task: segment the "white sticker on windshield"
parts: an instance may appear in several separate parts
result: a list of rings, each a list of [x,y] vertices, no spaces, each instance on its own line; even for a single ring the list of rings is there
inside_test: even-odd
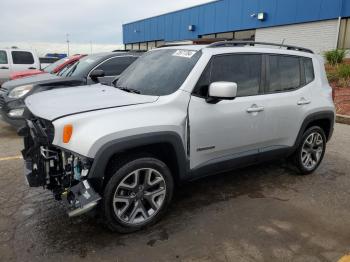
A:
[[[196,52],[197,51],[182,50],[178,50],[172,55],[174,56],[186,58],[192,58],[193,56]]]

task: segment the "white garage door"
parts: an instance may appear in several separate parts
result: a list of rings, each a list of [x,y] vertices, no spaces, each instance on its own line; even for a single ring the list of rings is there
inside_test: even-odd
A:
[[[293,25],[281,26],[269,28],[257,29],[255,41],[271,42],[276,43],[281,43],[284,39],[284,44],[294,45],[311,49],[316,53],[321,54],[325,51],[333,49],[336,47],[336,43],[338,26],[338,20],[330,20],[326,21],[316,22]]]

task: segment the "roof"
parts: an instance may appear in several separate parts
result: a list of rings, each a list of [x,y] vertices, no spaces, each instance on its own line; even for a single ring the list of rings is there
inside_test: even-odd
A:
[[[209,45],[166,45],[157,49],[173,49],[188,50],[198,51],[208,46]],[[156,49],[152,49],[155,50],[156,50]]]
[[[124,44],[151,41],[179,41],[199,38],[201,35],[225,32],[247,30],[284,25],[318,21],[336,19],[340,16],[345,17],[350,17],[350,1],[346,0],[272,0],[220,0],[193,7],[129,23],[123,25],[123,40]],[[257,19],[257,13],[264,13],[266,17],[262,20]],[[194,27],[189,28],[190,25]]]
[[[22,51],[35,53],[35,51],[31,49],[27,49],[15,48],[0,48],[0,50],[13,51]]]
[[[187,50],[194,51],[199,51],[201,50],[206,53],[215,54],[219,54],[223,53],[223,49],[228,52],[248,52],[265,53],[286,54],[302,56],[310,57],[314,54],[311,50],[300,48],[302,47],[285,46],[277,44],[261,43],[256,42],[254,46],[250,45],[251,42],[246,42],[246,44],[236,45],[228,45],[229,41],[227,42],[221,42],[215,43],[211,45],[179,45],[167,46],[156,49],[150,51],[155,51],[161,49]],[[217,45],[221,43],[223,45]],[[280,48],[283,47],[283,49]]]
[[[93,58],[99,58],[101,59],[110,57],[121,56],[131,56],[129,55],[137,56],[141,56],[142,54],[142,52],[140,52],[134,51],[136,52],[130,51],[131,52],[127,51],[121,52],[117,51],[119,52],[105,52],[97,53],[89,55],[88,56],[88,57]]]

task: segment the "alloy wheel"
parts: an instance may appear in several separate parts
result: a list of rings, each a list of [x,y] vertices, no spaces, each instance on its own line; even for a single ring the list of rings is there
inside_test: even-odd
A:
[[[113,204],[114,212],[118,219],[127,224],[134,225],[144,224],[155,216],[161,208],[164,202],[166,195],[166,184],[164,178],[161,173],[154,169],[150,168],[142,168],[134,171],[130,173],[121,180],[116,188],[113,199]]]
[[[303,166],[308,170],[313,170],[319,163],[321,159],[324,149],[324,142],[323,138],[321,134],[317,132],[313,132],[306,138],[303,144],[301,152],[301,161]]]

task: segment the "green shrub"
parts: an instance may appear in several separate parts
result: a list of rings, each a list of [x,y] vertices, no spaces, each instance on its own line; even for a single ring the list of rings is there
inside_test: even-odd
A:
[[[340,65],[338,69],[338,73],[339,77],[343,78],[348,79],[350,78],[350,65],[348,64],[344,64]]]
[[[334,49],[336,50],[326,51],[324,55],[328,63],[332,65],[336,65],[342,63],[345,57],[346,53],[346,51],[342,49]]]

